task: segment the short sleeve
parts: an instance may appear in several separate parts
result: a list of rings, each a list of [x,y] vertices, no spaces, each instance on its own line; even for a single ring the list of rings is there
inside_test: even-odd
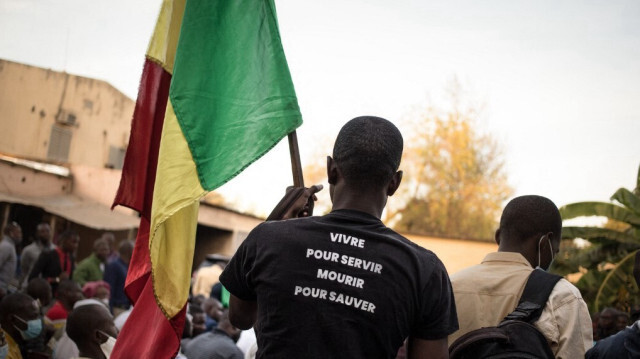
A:
[[[418,318],[412,329],[411,336],[415,338],[431,340],[443,339],[459,329],[455,302],[452,288],[449,277],[441,261],[435,257],[433,262],[434,268],[422,292],[422,304],[421,311]]]
[[[256,231],[259,227],[254,229],[240,246],[230,261],[221,274],[219,279],[223,286],[232,294],[240,299],[248,301],[255,301],[257,297],[254,287],[250,279],[255,264],[256,254]]]

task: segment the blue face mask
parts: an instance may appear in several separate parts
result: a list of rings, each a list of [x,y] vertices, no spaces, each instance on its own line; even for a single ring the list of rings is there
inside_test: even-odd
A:
[[[24,320],[16,316],[18,318],[23,321],[27,323],[27,330],[21,330],[16,327],[20,332],[23,339],[27,340],[35,338],[39,336],[42,331],[42,319],[38,318],[28,321],[24,321]]]
[[[9,349],[8,344],[3,345],[5,346],[0,347],[0,359],[5,359],[8,355]]]

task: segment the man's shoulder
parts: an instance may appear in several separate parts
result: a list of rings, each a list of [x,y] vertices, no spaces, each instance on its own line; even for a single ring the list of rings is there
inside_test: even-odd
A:
[[[15,248],[12,243],[5,239],[1,239],[3,240],[0,240],[0,252],[9,254],[10,255],[15,253]]]
[[[209,332],[203,333],[191,339],[187,345],[187,351],[192,350],[196,350],[200,351],[206,348],[209,350],[214,348],[219,345],[217,335],[210,331]]]
[[[635,322],[632,326],[628,327],[614,335],[598,341],[593,348],[588,351],[585,356],[586,359],[629,357],[635,358],[640,356],[640,331],[638,327],[639,322]]]
[[[119,260],[115,260],[106,264],[105,267],[104,273],[115,273],[119,272],[124,269],[126,270],[126,269],[122,263],[121,264]]]
[[[481,264],[475,264],[477,265],[470,266],[450,275],[450,279],[452,284],[456,282],[460,283],[465,282],[471,280],[478,280],[478,272],[483,270],[484,266]]]
[[[23,248],[23,254],[32,252],[40,250],[39,249],[39,247],[35,244],[37,243],[33,242]]]
[[[557,282],[550,295],[549,300],[553,305],[555,309],[569,302],[579,299],[581,300],[582,298],[581,294],[578,288],[576,287],[566,279],[562,278]]]
[[[91,255],[85,258],[79,262],[77,268],[88,266],[90,266],[99,265],[99,261],[95,254],[91,254]]]

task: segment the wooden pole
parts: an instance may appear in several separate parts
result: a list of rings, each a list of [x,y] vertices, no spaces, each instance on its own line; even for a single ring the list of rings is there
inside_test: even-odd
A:
[[[301,164],[298,144],[296,130],[288,134],[289,147],[290,153],[291,163],[292,167],[293,183],[295,187],[304,187],[304,182]]]

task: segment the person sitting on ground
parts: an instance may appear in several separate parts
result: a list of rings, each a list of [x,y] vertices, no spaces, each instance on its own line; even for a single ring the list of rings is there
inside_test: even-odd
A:
[[[311,358],[359,358],[378,357],[393,358],[409,336],[409,358],[448,358],[447,336],[458,329],[455,304],[446,268],[434,253],[417,245],[384,225],[380,219],[388,198],[394,194],[401,183],[402,171],[398,171],[403,149],[402,135],[395,125],[384,119],[371,116],[354,118],[343,126],[336,139],[332,156],[327,157],[329,192],[333,205],[331,213],[320,217],[310,217],[314,194],[322,187],[314,186],[303,190],[293,189],[284,196],[292,199],[292,205],[277,206],[273,219],[288,219],[268,221],[257,226],[242,243],[220,277],[220,281],[230,294],[229,318],[235,327],[247,329],[257,324],[258,357]]]
[[[30,353],[39,353],[46,354],[45,349],[42,342],[37,346],[40,348],[34,348],[29,342],[35,340],[41,336],[43,326],[37,302],[31,297],[25,294],[17,292],[6,296],[0,303],[0,325],[3,331],[9,346],[8,358],[15,359],[29,358]]]
[[[130,302],[124,291],[125,284],[129,263],[130,262],[134,246],[133,242],[129,240],[125,240],[120,243],[119,250],[119,257],[115,260],[107,264],[104,274],[104,281],[110,285],[111,291],[111,295],[109,305],[112,312],[116,318],[130,307]]]
[[[70,313],[67,321],[66,332],[68,336],[76,345],[79,351],[80,358],[97,359],[105,359],[109,358],[117,337],[117,330],[113,322],[113,318],[107,309],[100,302],[94,301],[96,303],[78,306]]]
[[[109,247],[107,241],[104,239],[96,239],[93,244],[93,253],[79,263],[73,273],[73,278],[81,287],[88,282],[102,280],[105,267],[109,253]]]
[[[560,213],[553,202],[542,196],[529,195],[515,198],[508,203],[503,211],[498,229],[495,234],[495,240],[499,247],[497,252],[488,254],[480,264],[465,269],[451,276],[460,329],[448,338],[451,343],[471,330],[496,326],[510,313],[516,308],[530,274],[535,268],[548,269],[555,255],[559,252],[562,224]],[[592,345],[592,327],[588,309],[578,289],[565,279],[560,279],[554,287],[542,313],[534,325],[546,338],[551,350],[557,358],[581,358]]]
[[[191,340],[184,349],[184,354],[190,359],[244,359],[244,355],[235,344],[239,338],[241,330],[235,327],[230,323],[227,310],[225,310],[218,326],[211,331],[198,336]]]
[[[64,231],[60,237],[60,245],[53,250],[44,251],[40,254],[29,275],[29,280],[38,277],[42,277],[51,284],[53,293],[55,296],[58,284],[61,280],[72,279],[73,272],[75,268],[75,253],[79,244],[79,238],[78,234],[72,231]]]

